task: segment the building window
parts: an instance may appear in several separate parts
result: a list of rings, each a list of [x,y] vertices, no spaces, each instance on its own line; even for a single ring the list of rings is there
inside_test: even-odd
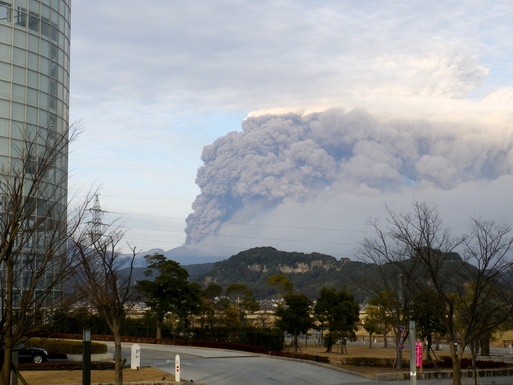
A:
[[[51,40],[58,42],[59,40],[59,35],[58,26],[54,23],[52,21],[51,32]]]
[[[39,24],[40,20],[39,19],[39,15],[36,13],[31,11],[29,15],[29,29],[35,31],[35,32],[39,32]]]
[[[41,34],[49,38],[50,36],[50,25],[48,20],[44,18],[42,18],[41,25]]]
[[[53,44],[52,43],[50,49],[51,69],[51,76],[56,77],[57,77],[57,67],[59,59],[59,50],[57,45]]]
[[[25,172],[27,174],[33,175],[36,174],[37,170],[38,163],[37,158],[33,155],[29,155],[27,160]]]
[[[26,27],[26,22],[27,18],[26,9],[18,6],[15,12],[14,19],[16,25]]]
[[[56,125],[57,117],[57,115],[51,112],[48,121],[48,128],[50,129],[50,133],[54,133],[54,131],[53,131]]]
[[[2,1],[0,1],[0,21],[7,22],[11,22],[11,9],[9,4]]]

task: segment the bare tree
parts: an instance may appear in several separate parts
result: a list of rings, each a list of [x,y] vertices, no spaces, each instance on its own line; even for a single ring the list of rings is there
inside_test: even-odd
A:
[[[115,223],[108,225],[98,222],[93,213],[89,226],[84,226],[80,232],[76,233],[72,240],[72,252],[77,262],[74,276],[75,290],[81,294],[82,301],[86,302],[97,312],[104,317],[114,337],[115,384],[119,385],[123,384],[123,366],[125,362],[121,354],[121,325],[127,313],[133,306],[136,300],[132,277],[134,262],[137,253],[133,247],[129,256],[122,254],[120,250],[120,244],[124,236],[123,226]]]
[[[50,129],[33,126],[28,126],[19,133],[18,140],[12,140],[11,158],[2,162],[0,173],[0,307],[1,314],[0,327],[0,342],[3,347],[3,361],[0,371],[0,385],[10,384],[12,361],[11,354],[15,346],[21,342],[26,335],[37,330],[51,315],[55,308],[64,306],[64,282],[70,273],[71,260],[66,257],[67,242],[83,219],[85,212],[84,206],[78,205],[69,219],[67,208],[67,149],[70,142],[76,139],[80,131],[76,126],[71,128],[69,132],[59,134]]]
[[[511,225],[498,225],[492,221],[488,221],[472,217],[470,237],[465,242],[464,258],[470,265],[469,270],[463,273],[467,281],[463,289],[457,293],[457,324],[461,342],[458,354],[462,357],[464,348],[467,344],[471,349],[474,373],[473,382],[477,385],[476,360],[479,344],[483,343],[489,351],[489,340],[492,333],[498,329],[500,325],[507,321],[513,313],[513,270],[512,253],[513,239]]]
[[[415,282],[419,275],[419,263],[410,257],[414,254],[410,245],[406,244],[393,233],[396,229],[394,222],[398,218],[387,208],[390,218],[386,227],[382,228],[378,219],[373,219],[368,222],[374,229],[377,235],[374,239],[365,238],[359,250],[359,255],[362,260],[373,263],[372,271],[373,279],[368,278],[369,271],[363,277],[356,277],[355,281],[371,299],[371,304],[379,306],[382,313],[395,335],[396,356],[395,361],[395,368],[402,369],[402,358],[404,343],[409,331],[408,324],[410,313],[418,287]]]
[[[454,239],[443,225],[436,208],[414,201],[412,213],[396,214],[389,211],[388,225],[384,231],[374,222],[379,241],[365,240],[362,246],[363,255],[377,263],[391,263],[402,268],[409,265],[409,270],[402,270],[403,273],[410,272],[407,278],[408,284],[417,290],[423,287],[430,287],[436,294],[441,304],[441,312],[437,316],[447,332],[453,364],[453,384],[461,385],[461,359],[466,347],[477,342],[482,334],[495,328],[503,322],[511,312],[511,293],[513,286],[511,274],[513,266],[510,257],[512,245],[511,228],[507,226],[499,226],[494,223],[473,218],[470,235]],[[458,247],[463,248],[463,257],[453,251]]]

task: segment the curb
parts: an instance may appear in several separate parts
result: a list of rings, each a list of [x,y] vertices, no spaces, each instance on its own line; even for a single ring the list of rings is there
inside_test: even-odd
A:
[[[107,353],[103,354],[91,354],[91,361],[102,362],[108,362],[113,361],[113,355],[110,353]],[[67,354],[67,360],[70,361],[79,362],[83,361],[83,355],[81,354]]]

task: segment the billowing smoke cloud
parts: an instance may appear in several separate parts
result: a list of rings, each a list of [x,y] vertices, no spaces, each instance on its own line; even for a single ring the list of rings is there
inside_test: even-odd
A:
[[[287,248],[299,251],[318,251],[346,257],[365,234],[364,226],[369,217],[382,215],[385,204],[396,203],[407,210],[413,199],[422,199],[448,209],[453,223],[464,224],[476,213],[487,218],[493,212],[509,213],[498,220],[513,220],[507,200],[513,185],[513,140],[511,131],[478,124],[406,119],[392,121],[376,118],[362,110],[331,109],[320,113],[269,115],[248,118],[242,123],[242,132],[232,132],[204,148],[202,158],[204,165],[198,170],[197,183],[202,192],[193,203],[193,212],[187,219],[187,245],[203,244],[215,247],[245,247],[294,243]],[[462,204],[457,211],[452,211],[457,203]]]

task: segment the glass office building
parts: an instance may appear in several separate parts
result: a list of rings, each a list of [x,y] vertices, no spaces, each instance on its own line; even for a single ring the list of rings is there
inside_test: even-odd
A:
[[[8,180],[16,165],[27,161],[23,156],[27,146],[27,140],[37,140],[39,147],[35,152],[33,165],[27,163],[25,172],[30,174],[32,167],[38,167],[40,147],[46,145],[56,138],[68,138],[70,67],[70,0],[0,0],[0,164],[1,184]],[[30,213],[30,224],[45,223],[37,226],[38,236],[25,240],[27,247],[21,253],[22,260],[15,263],[23,267],[23,258],[28,259],[28,253],[24,256],[25,250],[30,248],[30,254],[37,250],[29,242],[38,242],[41,250],[47,251],[50,234],[48,230],[58,216],[59,226],[65,232],[65,215],[67,204],[67,164],[68,154],[67,141],[60,141],[66,145],[59,147],[59,155],[52,160],[51,171],[38,188],[47,192],[39,192],[32,205],[38,208]],[[8,202],[0,201],[0,215],[8,211]],[[48,271],[48,276],[40,279],[41,284],[52,279],[52,271]],[[34,183],[30,176],[23,180],[27,184],[26,191]],[[56,255],[64,255],[63,248],[54,251]],[[20,280],[27,278],[20,276]]]
[[[2,156],[6,155],[4,138],[9,138],[12,131],[26,125],[48,126],[60,133],[67,131],[69,106],[70,30],[70,0],[0,0],[0,137],[2,138],[0,152]]]

